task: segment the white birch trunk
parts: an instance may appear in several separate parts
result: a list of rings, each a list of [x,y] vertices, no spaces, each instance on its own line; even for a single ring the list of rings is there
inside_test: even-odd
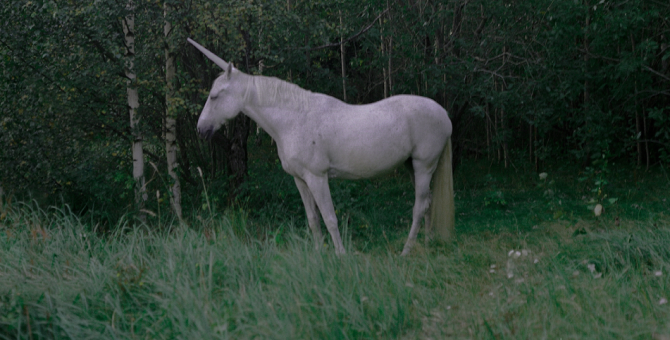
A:
[[[132,141],[133,177],[135,181],[135,200],[140,219],[145,220],[145,215],[142,211],[144,205],[148,198],[146,191],[144,172],[143,137],[139,127],[140,118],[137,112],[139,105],[138,91],[135,86],[136,76],[134,72],[134,58],[135,54],[134,37],[134,16],[132,13],[134,6],[133,2],[129,1],[127,7],[131,12],[122,21],[126,47],[125,61],[126,63],[125,73],[127,78],[127,94],[130,125],[132,136]]]
[[[384,38],[385,40],[383,33],[384,33],[383,28],[383,23],[381,17],[379,18],[379,22],[381,33],[381,42],[380,46],[381,56],[383,57],[385,54],[385,43]],[[385,66],[382,66],[383,76],[384,98],[388,98],[387,77],[387,70]]]
[[[343,33],[342,33],[340,41],[341,63],[341,74],[342,78],[343,94],[343,101],[347,103],[346,78],[346,69],[345,54],[346,50],[345,49]],[[340,10],[339,14],[340,18],[340,25],[343,29],[342,15]]]
[[[392,69],[392,52],[393,32],[389,32],[388,36],[389,40],[387,51],[388,57],[388,86],[389,96],[393,96]],[[393,23],[391,15],[391,10],[388,13],[389,26],[393,28],[392,23]],[[390,4],[388,0],[387,1],[387,8],[390,8]]]
[[[164,15],[165,21],[164,32],[166,40],[165,48],[166,66],[166,82],[167,86],[166,93],[166,107],[165,130],[166,152],[168,174],[172,180],[171,194],[171,203],[175,213],[180,221],[182,220],[181,193],[180,182],[176,171],[178,166],[177,161],[176,128],[176,114],[172,105],[173,87],[173,82],[175,74],[174,57],[170,52],[169,37],[172,28],[168,18],[169,6],[164,3]]]

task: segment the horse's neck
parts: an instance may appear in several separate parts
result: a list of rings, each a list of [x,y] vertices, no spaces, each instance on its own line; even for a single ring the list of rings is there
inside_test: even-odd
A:
[[[290,132],[292,129],[299,128],[302,124],[309,116],[310,105],[300,102],[295,103],[285,100],[285,98],[277,100],[275,103],[268,103],[268,101],[260,96],[270,96],[279,97],[272,93],[257,93],[259,87],[254,86],[252,82],[255,76],[249,76],[247,88],[245,108],[243,112],[253,120],[275,140],[281,140],[283,135]],[[302,95],[310,96],[309,100],[313,96],[317,97],[319,96],[306,90]]]
[[[271,107],[249,104],[245,108],[242,112],[253,120],[276,141],[282,140],[282,136],[288,133],[292,129],[296,128],[306,113],[302,112],[297,112],[280,106],[276,107]]]

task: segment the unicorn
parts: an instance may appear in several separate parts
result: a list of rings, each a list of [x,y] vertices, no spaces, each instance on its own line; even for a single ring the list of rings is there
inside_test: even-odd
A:
[[[445,109],[431,99],[413,95],[396,95],[374,103],[362,105],[352,105],[330,96],[305,90],[294,84],[272,77],[247,75],[188,37],[189,42],[224,71],[214,82],[198,120],[197,129],[202,137],[209,138],[227,121],[234,118],[241,112],[253,120],[275,140],[282,168],[293,177],[303,202],[309,226],[317,249],[323,244],[319,212],[332,239],[336,254],[345,254],[329,187],[329,179],[336,178],[353,180],[373,177],[386,173],[403,164],[409,168],[415,191],[411,228],[401,255],[408,255],[416,240],[423,217],[429,239],[432,225],[442,239],[447,239],[454,228],[454,210],[451,143],[452,124]],[[431,195],[431,179],[434,183]]]

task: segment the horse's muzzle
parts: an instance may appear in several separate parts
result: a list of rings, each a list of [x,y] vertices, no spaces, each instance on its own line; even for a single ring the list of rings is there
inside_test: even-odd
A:
[[[198,129],[198,132],[201,138],[208,140],[209,140],[213,137],[214,133],[214,129],[210,127],[211,128]]]

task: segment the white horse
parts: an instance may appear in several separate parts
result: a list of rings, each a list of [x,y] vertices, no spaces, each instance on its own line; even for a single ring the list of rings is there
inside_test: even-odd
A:
[[[189,42],[225,71],[215,80],[196,127],[202,137],[208,138],[227,121],[242,112],[253,120],[275,140],[283,169],[293,177],[301,196],[317,250],[323,242],[318,214],[320,212],[330,234],[337,254],[345,254],[338,227],[338,223],[328,184],[328,178],[358,179],[371,177],[387,172],[404,163],[412,170],[415,190],[412,225],[402,255],[408,254],[417,237],[421,218],[426,215],[427,238],[430,231],[431,219],[442,239],[448,238],[454,227],[454,211],[450,137],[452,132],[452,124],[445,109],[431,99],[409,95],[394,96],[372,104],[350,105],[328,95],[311,92],[277,78],[247,75],[189,38]],[[436,174],[430,218],[425,214],[431,202],[430,183],[434,173]]]

